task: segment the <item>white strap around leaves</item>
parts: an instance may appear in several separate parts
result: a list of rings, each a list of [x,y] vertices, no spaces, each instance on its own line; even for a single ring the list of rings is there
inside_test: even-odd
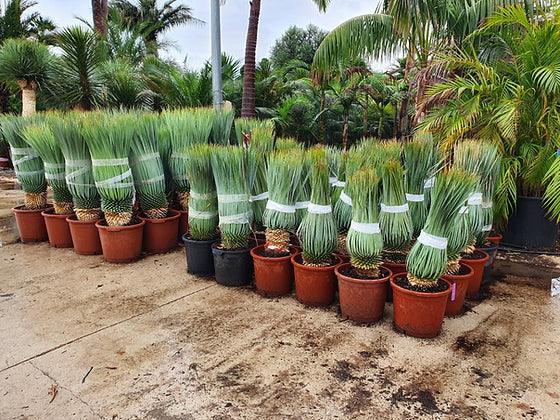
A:
[[[440,237],[427,233],[423,229],[417,239],[421,244],[437,249],[444,250],[447,248],[448,239],[444,237]]]
[[[380,204],[381,210],[382,212],[395,214],[398,213],[404,213],[410,210],[409,209],[408,203],[402,204],[404,205],[390,206],[382,203]]]
[[[219,221],[220,225],[223,224],[248,224],[249,222],[249,213],[242,213],[240,214],[231,215],[225,216],[221,216],[219,217]]]
[[[410,202],[423,202],[425,198],[424,194],[412,194],[406,193],[405,196],[406,196],[406,200]]]
[[[296,202],[295,205],[296,210],[299,209],[308,209],[308,207],[310,203],[309,201],[302,201],[300,202]]]
[[[189,193],[190,198],[195,199],[204,200],[211,199],[215,197],[216,197],[216,191],[212,191],[207,193],[199,193],[193,190],[192,189]]]
[[[250,197],[250,202],[255,202],[267,200],[269,197],[269,192],[267,191],[263,192],[263,193],[256,195]]]
[[[346,194],[344,190],[342,190],[340,196],[340,200],[350,206],[352,206],[352,201],[351,197]]]
[[[379,223],[364,223],[356,222],[352,220],[350,227],[350,230],[354,230],[354,231],[366,234],[379,234],[380,232],[380,228]]]
[[[468,199],[468,205],[476,206],[481,205],[482,205],[482,193],[480,192],[476,192],[470,195]]]
[[[321,205],[313,203],[309,203],[307,210],[308,210],[308,213],[317,214],[328,214],[332,213],[332,207],[329,203],[329,205]]]
[[[188,214],[189,218],[202,219],[211,219],[217,216],[219,212],[215,211],[199,211],[189,208],[189,212]]]
[[[291,214],[295,213],[296,209],[294,205],[286,205],[270,200],[268,200],[266,207],[267,209],[277,211],[281,213]]]

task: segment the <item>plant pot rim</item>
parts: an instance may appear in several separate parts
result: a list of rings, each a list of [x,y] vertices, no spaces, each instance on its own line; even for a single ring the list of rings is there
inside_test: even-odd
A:
[[[485,256],[484,258],[476,259],[465,259],[461,258],[460,261],[461,262],[466,262],[479,263],[486,262],[488,261],[490,257],[488,253],[484,251],[479,248],[476,250],[482,253],[486,255]]]
[[[53,208],[52,204],[47,204],[47,206],[43,208],[39,209],[24,209],[25,205],[23,203],[22,205],[16,206],[12,208],[12,211],[18,213],[34,213],[38,212],[42,213],[49,210]]]
[[[495,232],[494,234],[490,234],[488,237],[488,239],[493,238],[497,238],[502,239],[503,237],[503,235],[499,233]]]
[[[215,250],[220,252],[224,252],[233,254],[240,253],[238,254],[244,253],[248,253],[246,252],[250,251],[249,247],[244,248],[232,249],[219,248],[217,247],[220,245],[217,241],[211,245],[213,251]]]
[[[259,245],[250,249],[250,253],[253,258],[257,260],[264,261],[275,261],[282,262],[291,260],[291,258],[294,254],[299,253],[293,246],[289,246],[289,250],[290,254],[286,256],[276,257],[269,257],[257,254],[257,250],[264,249],[265,245]]]
[[[68,223],[75,224],[81,224],[85,225],[88,224],[93,224],[97,223],[100,219],[94,220],[78,220],[76,214],[71,214],[73,215],[68,215],[66,219]]]
[[[340,269],[353,266],[350,263],[343,263],[335,266],[335,272],[338,278],[346,282],[351,283],[362,285],[369,285],[387,283],[393,274],[391,270],[385,267],[380,266],[380,269],[386,270],[389,274],[388,275],[378,279],[366,279],[356,278],[345,275],[340,272]]]
[[[444,291],[438,292],[418,292],[403,288],[395,283],[395,279],[402,276],[406,276],[407,275],[408,274],[405,272],[394,274],[390,279],[391,288],[396,289],[400,292],[411,296],[429,299],[437,299],[450,294],[451,292],[451,285],[445,278],[440,278],[448,284],[448,288]]]
[[[206,244],[215,242],[219,240],[219,237],[213,238],[214,239],[202,240],[197,240],[190,238],[188,233],[186,233],[181,236],[182,241],[188,242],[191,243],[199,243],[201,244],[206,243]]]
[[[169,221],[178,219],[181,215],[181,214],[178,210],[172,209],[168,209],[168,213],[174,213],[170,216],[169,216],[162,218],[149,218],[142,215],[137,217],[141,220],[143,220],[147,222],[145,223],[156,224],[161,224]]]
[[[56,214],[52,212],[54,212],[54,208],[50,208],[42,211],[41,215],[48,218],[61,219],[65,219],[74,214]]]
[[[336,258],[337,262],[328,266],[311,266],[305,265],[296,261],[296,258],[301,255],[302,255],[302,252],[297,252],[291,256],[291,262],[296,266],[301,269],[311,271],[329,271],[333,269],[333,267],[336,267],[342,263],[342,261],[339,256],[338,256],[334,254],[332,255]]]
[[[145,225],[145,220],[140,220],[135,223],[123,226],[108,226],[103,223],[107,223],[105,219],[101,219],[97,221],[96,220],[95,226],[99,229],[110,231],[118,232],[119,231],[131,230],[136,229]]]
[[[530,196],[518,195],[517,198],[519,199],[534,200],[538,200],[542,201],[543,199],[543,197],[541,196],[533,197],[535,196]]]
[[[460,262],[460,266],[467,267],[469,271],[467,274],[446,274],[441,277],[445,280],[451,280],[466,279],[468,278],[474,274],[474,269],[467,264],[463,263],[465,262]]]

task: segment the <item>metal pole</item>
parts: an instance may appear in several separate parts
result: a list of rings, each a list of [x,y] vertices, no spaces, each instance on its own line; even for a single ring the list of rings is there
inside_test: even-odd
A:
[[[222,80],[221,57],[221,44],[220,11],[220,0],[210,0],[211,6],[211,34],[212,64],[212,75],[213,97],[213,103],[215,108],[217,109],[221,108],[223,102],[222,95]]]

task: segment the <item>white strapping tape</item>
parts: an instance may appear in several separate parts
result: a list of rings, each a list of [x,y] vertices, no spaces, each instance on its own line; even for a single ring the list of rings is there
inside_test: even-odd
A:
[[[363,223],[352,221],[350,225],[350,230],[354,230],[354,231],[366,234],[379,234],[380,230],[379,223]]]
[[[194,199],[198,199],[202,200],[211,199],[217,196],[216,191],[212,191],[207,193],[199,193],[193,190],[192,189],[189,193],[190,198]]]
[[[406,193],[405,196],[406,196],[406,200],[410,202],[423,202],[425,198],[424,194],[412,194]]]
[[[296,202],[295,205],[296,210],[299,209],[307,209],[310,203],[309,201],[303,201],[299,202]]]
[[[459,214],[464,214],[468,213],[468,206],[462,206],[459,210]]]
[[[402,204],[404,205],[392,206],[386,205],[382,203],[380,204],[381,210],[382,212],[394,214],[399,213],[404,213],[410,210],[409,209],[408,203]]]
[[[189,218],[201,219],[205,219],[206,220],[211,219],[217,216],[219,212],[215,211],[200,211],[194,210],[189,207],[189,210],[188,214]]]
[[[482,205],[482,193],[480,192],[476,192],[472,194],[471,194],[468,199],[468,205],[479,206],[477,205]]]
[[[242,214],[238,214],[226,216],[221,216],[219,217],[219,221],[220,225],[223,224],[248,224],[249,222],[249,213],[240,213]]]
[[[346,194],[344,190],[342,190],[340,194],[340,200],[350,206],[352,206],[352,201],[351,197]]]
[[[115,159],[92,159],[92,164],[95,168],[96,167],[115,166],[128,165],[128,158],[117,158]]]
[[[432,188],[434,186],[435,182],[435,177],[428,178],[430,179],[425,180],[424,187],[426,189]]]
[[[218,202],[221,203],[227,204],[228,203],[233,203],[248,202],[250,197],[246,194],[221,194],[223,195],[218,194]]]
[[[308,207],[307,209],[309,213],[316,214],[327,214],[332,213],[332,207],[329,203],[329,205],[321,205],[313,203],[309,203]]]
[[[270,200],[268,200],[266,207],[266,209],[273,210],[277,211],[282,213],[291,214],[295,213],[296,209],[294,205],[286,205]]]
[[[264,201],[265,200],[269,198],[269,192],[267,191],[263,192],[263,193],[256,195],[250,197],[250,202]]]
[[[491,201],[488,202],[484,201],[482,203],[482,208],[485,209],[489,209],[493,207],[493,202]]]
[[[447,248],[448,239],[444,237],[440,237],[427,233],[423,229],[417,239],[421,244],[437,249],[444,250]]]
[[[346,182],[344,181],[337,180],[333,185],[336,187],[340,187],[344,188],[346,186]]]
[[[133,182],[128,182],[124,183],[123,180],[133,176],[130,169],[125,172],[121,174],[111,178],[101,181],[96,181],[95,185],[99,188],[107,187],[118,188],[125,188],[133,186]]]

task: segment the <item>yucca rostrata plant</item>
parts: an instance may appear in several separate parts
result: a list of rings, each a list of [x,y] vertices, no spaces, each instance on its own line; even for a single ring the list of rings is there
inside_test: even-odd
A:
[[[295,138],[289,137],[278,137],[275,141],[275,149],[278,150],[286,150],[296,148],[298,148],[302,146],[302,144],[298,142]]]
[[[461,253],[463,253],[468,246],[471,240],[470,235],[470,225],[468,213],[468,208],[465,201],[454,218],[454,222],[449,226],[449,229],[445,236],[448,238],[447,249],[447,257],[448,261],[447,274],[456,274],[460,269],[460,261]]]
[[[214,110],[213,123],[211,134],[212,143],[220,145],[228,145],[230,140],[230,136],[234,118],[234,113],[233,109],[229,109],[221,108],[223,109]]]
[[[494,213],[493,206],[493,200],[500,171],[500,165],[501,159],[498,150],[496,146],[487,142],[481,142],[479,173],[482,196],[482,207],[483,225],[481,231],[477,238],[477,246],[484,246],[493,227],[493,217]]]
[[[426,179],[430,176],[433,165],[434,145],[430,138],[418,137],[405,144],[403,148],[406,168],[405,175],[406,200],[407,200],[413,225],[414,237],[417,237],[425,223],[428,212],[428,201],[426,200],[425,187],[424,189]]]
[[[246,163],[248,184],[253,217],[253,223],[255,230],[262,231],[264,220],[264,214],[269,195],[267,181],[267,157],[273,148],[274,144],[273,130],[268,127],[257,127],[252,130],[251,137],[245,149],[247,162]]]
[[[352,218],[352,199],[349,191],[343,188],[340,192],[338,200],[335,203],[333,212],[339,234],[345,235],[349,228]],[[347,152],[347,156],[345,162],[345,177],[348,179],[358,170],[362,168],[366,163],[366,158],[362,147],[353,147]]]
[[[59,144],[65,159],[65,165],[66,183],[71,194],[77,219],[81,221],[95,221],[100,219],[101,215],[101,199],[96,187],[93,175],[93,171],[89,149],[83,135],[83,125],[85,116],[81,113],[76,112],[67,114],[63,117],[53,120],[52,129],[55,137]]]
[[[214,150],[212,147],[206,144],[200,144],[191,146],[186,149],[185,169],[187,177],[190,181],[189,217],[189,235],[191,240],[204,241],[212,239],[217,236],[218,217],[218,205],[216,187],[212,171],[211,156]]]
[[[303,147],[301,147],[296,150],[300,157],[300,162],[302,169],[300,182],[296,189],[296,200],[295,204],[296,212],[296,223],[298,227],[307,214],[307,209],[310,201],[311,193],[310,176],[311,178],[311,169],[309,157]]]
[[[215,146],[212,150],[212,169],[216,185],[218,200],[219,223],[221,235],[221,244],[224,249],[236,249],[247,248],[250,231],[251,211],[249,199],[249,193],[247,185],[244,152],[240,146]]]
[[[380,223],[385,249],[385,258],[391,262],[400,262],[407,253],[413,234],[413,225],[405,193],[404,180],[404,170],[402,165],[399,160],[391,159],[384,165],[382,183],[383,188],[381,204]]]
[[[331,187],[331,191],[334,192],[335,187],[338,180],[338,175],[340,168],[342,157],[342,150],[334,146],[326,146],[325,148],[327,152],[327,159],[329,170],[329,183]]]
[[[157,139],[158,127],[158,118],[156,114],[136,114],[136,127],[131,145],[130,162],[135,188],[141,209],[148,219],[161,219],[167,217],[169,205],[167,200],[164,171],[162,160],[160,156]]]
[[[186,148],[195,144],[204,144],[208,143],[213,124],[214,112],[212,108],[197,108],[195,109],[168,111],[164,115],[165,122],[169,131],[172,148],[171,164],[171,168],[176,188],[177,204],[181,210],[188,210],[189,188],[189,183],[185,173]]]
[[[448,240],[447,235],[456,219],[461,207],[467,199],[470,192],[475,184],[475,179],[472,174],[454,169],[438,174],[432,190],[431,205],[426,223],[410,252],[407,259],[408,282],[412,289],[428,292],[438,288],[438,281],[442,275],[446,273],[448,263],[447,252]]]
[[[345,151],[340,152],[337,174],[336,173],[335,180],[331,185],[332,192],[331,197],[331,202],[336,203],[340,197],[341,192],[343,191],[346,185],[346,164],[349,152]]]
[[[4,137],[9,144],[12,161],[16,176],[21,185],[25,193],[25,208],[30,210],[46,208],[47,204],[47,183],[45,177],[43,162],[37,153],[23,138],[23,131],[28,120],[21,117],[15,117],[11,116],[2,118],[0,125]]]
[[[45,178],[48,184],[53,190],[53,200],[54,212],[57,214],[73,214],[73,203],[72,196],[68,188],[65,177],[65,160],[59,144],[56,140],[48,120],[56,117],[50,117],[44,116],[39,122],[27,125],[23,131],[23,136],[26,141],[37,153],[43,161],[45,174]]]
[[[381,256],[383,249],[383,240],[379,225],[379,180],[373,168],[358,170],[347,180],[347,187],[353,197],[352,220],[347,236],[347,249],[351,258],[350,262],[358,275],[367,278],[378,278],[380,273],[379,269],[381,265]]]
[[[265,128],[270,130],[274,130],[274,122],[269,119],[265,119],[247,118],[244,117],[240,118],[235,118],[235,132],[238,144],[240,146],[248,144],[250,142],[251,136],[253,129],[258,128]]]
[[[94,113],[87,116],[84,121],[83,128],[84,137],[88,145],[92,159],[93,173],[97,189],[101,197],[101,206],[108,226],[121,226],[128,225],[132,220],[132,213],[134,190],[134,184],[128,158],[132,142],[137,126],[136,118],[129,114]]]
[[[264,214],[264,224],[266,228],[266,238],[265,253],[269,256],[282,256],[289,255],[290,233],[298,229],[295,204],[297,189],[300,183],[302,171],[301,154],[294,150],[288,151],[276,151],[270,155],[267,173],[267,181],[269,193],[269,197]]]
[[[329,170],[325,150],[321,148],[314,148],[308,151],[309,154],[311,175],[310,181],[311,185],[311,199],[308,208],[308,212],[298,229],[297,233],[301,245],[303,249],[303,261],[305,265],[316,266],[326,266],[332,264],[332,253],[337,249],[337,230],[332,211],[329,180]]]
[[[172,147],[170,130],[162,117],[158,118],[157,131],[157,138],[158,148],[162,163],[164,172],[166,193],[168,203],[171,205],[175,205],[175,195],[176,185],[173,176],[171,165]]]

